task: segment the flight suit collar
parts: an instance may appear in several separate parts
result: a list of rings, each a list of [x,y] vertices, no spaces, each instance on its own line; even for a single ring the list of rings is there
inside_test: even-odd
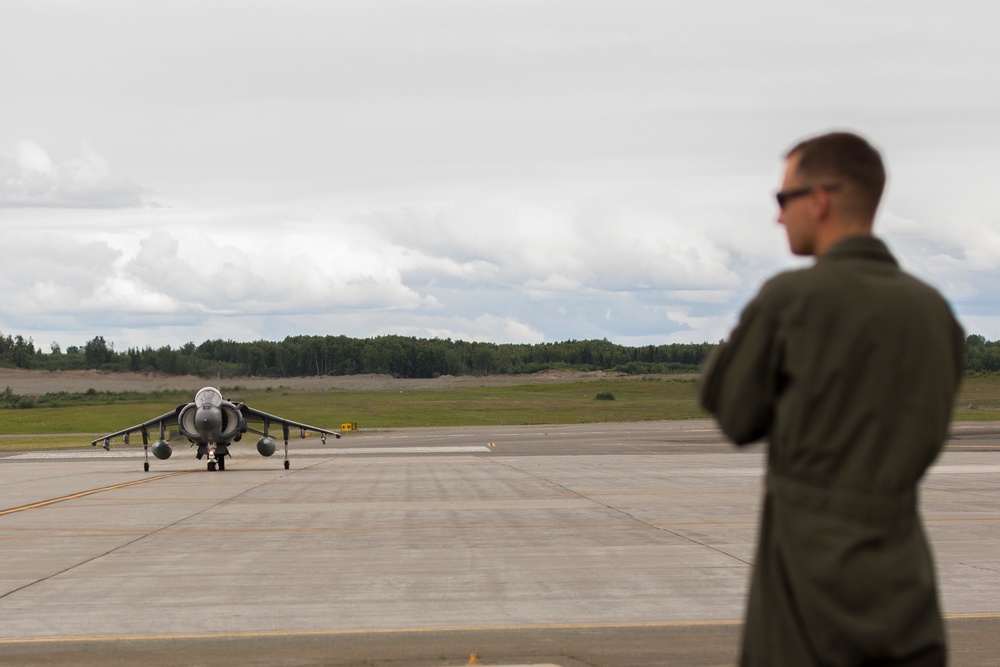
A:
[[[839,241],[829,248],[825,254],[820,257],[819,261],[846,259],[864,259],[885,262],[898,266],[898,262],[891,253],[885,243],[879,238],[872,236],[849,236]]]

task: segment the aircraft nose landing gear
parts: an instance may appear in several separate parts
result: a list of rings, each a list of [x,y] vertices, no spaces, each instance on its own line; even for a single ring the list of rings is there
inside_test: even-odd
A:
[[[220,472],[225,470],[225,459],[228,454],[228,449],[224,446],[210,446],[208,452],[208,460],[207,467],[208,471],[215,471],[217,468]]]

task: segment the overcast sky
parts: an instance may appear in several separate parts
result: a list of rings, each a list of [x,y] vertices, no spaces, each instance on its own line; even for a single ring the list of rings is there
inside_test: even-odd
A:
[[[120,349],[222,339],[246,341],[306,334],[364,337],[391,334],[527,344],[599,337],[629,345],[716,341],[728,334],[741,308],[769,274],[804,263],[789,256],[774,200],[786,149],[803,137],[836,128],[860,131],[885,153],[891,177],[876,228],[906,268],[943,291],[968,332],[1000,340],[1000,51],[998,3],[935,0],[646,2],[413,0],[342,2],[9,0],[0,11],[0,333],[31,336],[38,347],[79,345],[100,334]]]

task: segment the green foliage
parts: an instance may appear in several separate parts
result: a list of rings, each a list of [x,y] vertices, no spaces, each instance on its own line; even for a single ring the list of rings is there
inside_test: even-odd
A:
[[[52,354],[39,353],[31,339],[0,334],[0,366],[49,370],[91,369],[221,377],[255,376],[288,377],[366,374],[387,374],[401,378],[431,378],[447,375],[529,374],[551,369],[608,370],[634,375],[697,372],[715,345],[709,343],[656,345],[625,347],[602,339],[535,344],[501,344],[392,336],[357,339],[344,336],[294,336],[279,342],[266,341],[244,342],[212,340],[196,345],[190,342],[175,350],[168,346],[116,351],[113,343],[98,335],[81,347],[68,345],[64,354],[56,341],[51,344]],[[966,339],[966,371],[977,373],[1000,372],[1000,341],[988,341],[974,334]]]
[[[169,346],[116,351],[113,344],[99,335],[81,347],[69,346],[63,354],[37,354],[31,339],[0,337],[0,365],[51,370],[94,369],[110,371],[156,372],[173,375],[291,377],[366,374],[386,374],[402,378],[431,378],[447,375],[529,374],[551,369],[610,370],[632,374],[696,372],[713,346],[708,343],[626,347],[603,340],[570,341],[534,345],[473,342],[393,336],[357,339],[340,336],[296,336],[277,342],[266,341],[244,342],[211,340],[198,345],[189,342],[176,351]]]
[[[966,338],[966,370],[972,372],[1000,372],[1000,341],[986,341],[983,336],[971,335]]]
[[[35,368],[35,363],[36,351],[33,340],[30,338],[26,340],[20,335],[13,337],[0,335],[0,363],[19,368]]]
[[[125,403],[145,403],[156,401],[178,404],[192,400],[190,392],[179,390],[169,390],[144,393],[132,391],[122,392],[99,392],[92,388],[83,393],[65,392],[51,392],[38,396],[24,396],[15,394],[8,385],[0,395],[0,409],[25,408],[55,408],[77,406],[115,405]]]
[[[615,395],[611,392],[601,392],[595,395],[595,400],[615,401],[616,399]]]
[[[109,346],[102,336],[98,336],[85,344],[83,354],[85,363],[88,368],[100,368],[113,362],[115,358],[115,354],[113,348],[113,344]]]
[[[21,396],[14,394],[9,384],[0,395],[0,408],[5,409],[25,409],[35,407],[35,402],[33,398]]]

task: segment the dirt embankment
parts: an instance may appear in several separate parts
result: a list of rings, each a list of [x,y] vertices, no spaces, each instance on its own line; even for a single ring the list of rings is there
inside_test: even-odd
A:
[[[444,376],[433,379],[400,379],[385,375],[367,375],[277,378],[247,377],[212,379],[193,376],[173,376],[158,374],[130,373],[107,373],[96,371],[34,371],[0,368],[0,391],[9,386],[14,393],[20,395],[38,395],[63,391],[73,393],[81,393],[92,389],[103,392],[186,390],[193,392],[204,386],[243,387],[249,389],[260,389],[284,387],[291,389],[317,391],[339,388],[356,390],[401,389],[429,389],[468,386],[492,386],[581,381],[634,376],[605,372],[547,371],[530,375]]]

